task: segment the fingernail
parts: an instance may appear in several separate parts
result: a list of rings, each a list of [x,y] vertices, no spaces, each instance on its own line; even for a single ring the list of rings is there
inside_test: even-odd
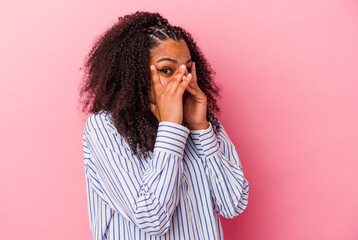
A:
[[[154,64],[153,66],[152,64],[150,67],[151,70],[154,70],[155,68]]]
[[[187,76],[188,78],[192,77],[192,74],[190,72]]]
[[[180,71],[181,70],[185,69],[185,65],[181,65],[180,67]]]

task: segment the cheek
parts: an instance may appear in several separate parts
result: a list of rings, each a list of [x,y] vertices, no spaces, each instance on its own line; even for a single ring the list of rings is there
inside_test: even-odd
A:
[[[161,77],[160,76],[160,81],[164,89],[165,88],[166,88],[169,83],[172,79],[171,78]]]
[[[155,103],[155,95],[154,90],[152,84],[148,93],[148,98],[149,102],[154,103]],[[172,79],[171,78],[167,78],[163,77],[160,76],[159,78],[160,82],[164,89],[169,84]]]

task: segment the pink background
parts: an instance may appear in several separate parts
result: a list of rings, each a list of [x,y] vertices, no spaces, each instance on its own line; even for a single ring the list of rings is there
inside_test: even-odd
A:
[[[223,89],[221,120],[238,150],[246,176],[251,184],[249,206],[242,215],[232,220],[222,220],[226,239],[260,240],[265,239],[275,240],[300,239],[350,240],[358,239],[358,92],[358,4],[354,1],[313,0],[269,1],[260,0],[246,1],[231,0],[215,2],[182,0],[177,2],[124,0],[115,2],[91,0],[83,1],[33,1],[0,1],[0,108],[2,113],[0,119],[0,239],[35,239],[39,240],[90,239],[83,166],[82,135],[85,117],[77,109],[78,84],[83,74],[79,69],[96,36],[112,25],[119,16],[139,10],[159,11],[173,24],[181,25],[192,33],[217,73],[217,81]]]

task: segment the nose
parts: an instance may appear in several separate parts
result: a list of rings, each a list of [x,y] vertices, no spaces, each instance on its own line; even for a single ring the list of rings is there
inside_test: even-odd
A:
[[[188,75],[188,70],[186,66],[185,67],[185,75]]]

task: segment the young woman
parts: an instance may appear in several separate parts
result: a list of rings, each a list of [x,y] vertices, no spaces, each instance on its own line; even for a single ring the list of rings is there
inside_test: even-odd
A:
[[[216,100],[219,91],[212,78],[212,70],[189,33],[179,27],[170,25],[167,20],[157,13],[139,12],[119,18],[118,22],[99,38],[92,49],[85,64],[86,73],[81,91],[83,111],[91,113],[86,123],[83,137],[84,149],[84,162],[86,179],[90,227],[93,239],[224,239],[219,217],[233,218],[243,212],[248,202],[249,185],[243,174],[242,167],[235,147],[230,140],[223,127],[213,113],[220,111]]]

